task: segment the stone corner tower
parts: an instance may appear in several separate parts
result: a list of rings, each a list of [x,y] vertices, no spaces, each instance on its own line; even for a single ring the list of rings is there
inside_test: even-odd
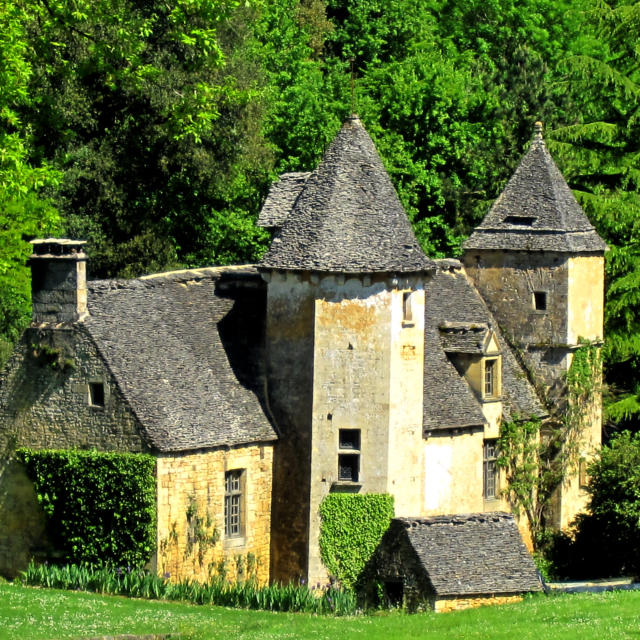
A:
[[[551,401],[561,403],[566,397],[566,374],[582,339],[598,343],[603,339],[604,255],[607,247],[587,218],[546,148],[540,123],[536,123],[535,133],[529,150],[484,219],[465,243],[463,260],[466,270],[506,335],[518,351],[533,376],[547,388]],[[554,507],[553,526],[565,527],[584,506],[586,498],[577,467],[559,491]],[[585,415],[579,454],[582,464],[601,440],[601,399],[598,395]]]
[[[279,580],[304,579],[327,582],[319,551],[319,504],[329,492],[371,493],[389,492],[396,495],[396,509],[402,513],[416,512],[420,491],[424,350],[424,282],[434,271],[434,263],[424,255],[372,141],[359,119],[353,116],[347,120],[313,173],[286,176],[271,189],[265,208],[286,208],[288,213],[274,212],[276,231],[271,247],[259,267],[268,285],[266,343],[269,404],[280,435],[274,462],[274,494],[272,516],[272,579]],[[403,487],[394,484],[397,478],[403,478]]]

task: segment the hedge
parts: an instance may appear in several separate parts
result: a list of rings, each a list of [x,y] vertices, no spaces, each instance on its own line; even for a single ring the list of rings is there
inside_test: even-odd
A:
[[[16,454],[34,485],[38,500],[44,510],[47,521],[47,534],[56,551],[62,551],[67,562],[143,566],[155,551],[156,506],[155,460],[151,455],[72,450],[41,450],[19,449]]]

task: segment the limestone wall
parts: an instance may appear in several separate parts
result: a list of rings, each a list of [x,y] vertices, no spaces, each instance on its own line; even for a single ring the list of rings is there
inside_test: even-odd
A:
[[[7,366],[0,375],[0,452],[18,446],[38,448],[94,448],[100,450],[139,452],[147,450],[136,422],[91,339],[80,325],[62,329],[27,329],[18,344]],[[104,386],[104,406],[92,406],[88,385],[92,382],[101,382]]]
[[[435,612],[446,612],[482,606],[509,604],[522,601],[523,597],[522,595],[487,594],[489,595],[483,595],[466,597],[446,598],[439,598],[435,600],[434,606]]]
[[[158,456],[157,463],[158,503],[158,536],[157,569],[160,574],[169,574],[172,581],[188,578],[206,582],[211,577],[223,575],[232,580],[246,578],[248,553],[256,559],[258,580],[263,584],[269,581],[269,573],[273,448],[271,444],[260,444],[186,454]],[[225,536],[224,519],[225,472],[243,469],[242,534],[236,537]]]
[[[27,476],[22,465],[14,461],[0,462],[0,575],[13,579],[26,568],[33,555],[34,550],[46,546],[45,531],[45,515],[37,500],[33,485]]]

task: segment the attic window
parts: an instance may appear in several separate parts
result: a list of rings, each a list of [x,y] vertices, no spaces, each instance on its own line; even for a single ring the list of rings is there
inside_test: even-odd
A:
[[[496,398],[498,395],[498,380],[499,372],[498,361],[497,357],[492,359],[486,359],[484,362],[484,398]]]
[[[91,406],[101,407],[105,407],[105,391],[103,382],[90,382],[89,385],[89,402]]]
[[[505,217],[504,223],[509,224],[521,226],[532,226],[537,218],[533,216],[528,216],[510,215]]]
[[[547,311],[547,292],[543,291],[533,291],[533,297],[534,309],[537,311]]]

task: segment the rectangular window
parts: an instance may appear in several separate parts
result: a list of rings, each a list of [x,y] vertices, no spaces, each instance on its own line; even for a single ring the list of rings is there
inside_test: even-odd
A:
[[[485,397],[495,397],[497,389],[496,388],[497,360],[495,358],[490,360],[485,360],[484,367],[484,393]]]
[[[485,440],[483,446],[483,496],[485,500],[496,499],[498,495],[498,479],[497,456],[498,451],[497,444],[497,440]]]
[[[405,291],[402,298],[403,304],[403,323],[408,324],[413,323],[412,306],[412,291]]]
[[[339,429],[338,440],[339,449],[338,458],[338,480],[345,482],[359,482],[359,477],[360,459],[361,433],[359,429]]]
[[[89,385],[89,403],[93,406],[105,407],[105,395],[104,384],[101,382],[90,382]]]
[[[225,473],[225,491],[224,514],[225,537],[237,537],[243,535],[243,470],[233,470]]]
[[[543,291],[534,291],[533,294],[534,309],[538,311],[547,311],[547,292]]]

